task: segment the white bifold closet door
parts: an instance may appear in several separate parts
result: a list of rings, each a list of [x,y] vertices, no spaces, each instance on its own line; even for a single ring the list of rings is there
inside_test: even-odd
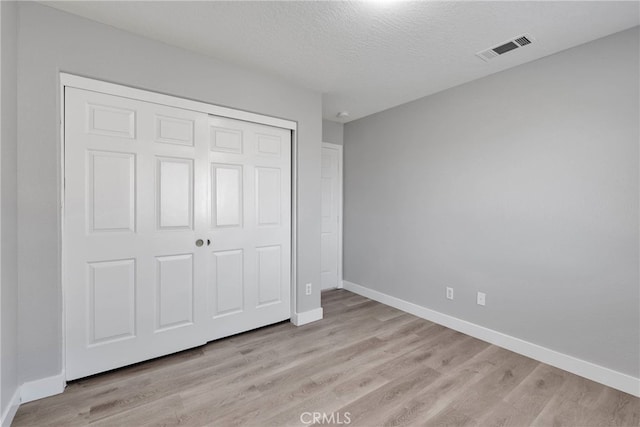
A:
[[[290,318],[291,252],[291,135],[289,130],[208,115],[203,113],[74,88],[65,88],[65,194],[63,239],[65,315],[66,378],[74,379],[200,345],[208,341]]]

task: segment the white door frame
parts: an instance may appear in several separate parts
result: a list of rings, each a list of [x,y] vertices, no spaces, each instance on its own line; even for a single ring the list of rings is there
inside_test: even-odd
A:
[[[338,203],[339,215],[337,231],[338,235],[338,260],[339,258],[338,267],[338,280],[337,289],[343,289],[343,201],[344,197],[343,192],[343,146],[338,144],[322,142],[322,148],[335,149],[338,153],[338,186],[340,190],[340,195],[338,198]]]
[[[71,87],[153,103],[205,113],[212,115],[256,123],[291,130],[291,283],[291,318],[294,319],[297,313],[296,295],[297,291],[297,258],[298,190],[297,186],[298,176],[297,121],[288,120],[211,104],[203,102],[150,91],[66,73],[60,72],[59,76],[60,82],[59,88],[60,92],[60,192],[60,248],[61,252],[60,264],[62,295],[62,376],[66,381],[66,331],[65,318],[66,314],[65,299],[66,286],[65,255],[66,247],[64,239],[65,202],[65,143],[64,126],[65,120],[64,113],[65,109],[64,88]]]

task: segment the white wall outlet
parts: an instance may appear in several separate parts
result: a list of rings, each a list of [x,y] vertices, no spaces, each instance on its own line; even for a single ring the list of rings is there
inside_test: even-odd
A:
[[[453,288],[449,287],[446,287],[446,298],[450,300],[453,300],[454,298],[454,292]]]
[[[486,294],[482,292],[478,292],[477,295],[477,304],[483,306],[485,306],[486,300]]]
[[[306,285],[306,295],[311,295],[312,293],[312,285],[313,284],[309,283],[307,284]]]

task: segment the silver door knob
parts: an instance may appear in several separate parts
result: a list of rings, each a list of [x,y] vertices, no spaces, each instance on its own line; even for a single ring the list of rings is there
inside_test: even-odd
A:
[[[201,239],[198,239],[195,243],[197,247],[202,247],[204,243],[205,242]]]

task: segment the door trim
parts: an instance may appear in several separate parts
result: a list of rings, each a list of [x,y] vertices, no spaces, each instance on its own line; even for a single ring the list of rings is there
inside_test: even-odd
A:
[[[59,118],[60,134],[60,206],[59,229],[61,255],[59,260],[61,284],[62,328],[61,352],[62,370],[61,376],[66,386],[66,309],[65,305],[66,281],[66,257],[65,232],[64,228],[65,216],[65,136],[64,131],[65,115],[65,87],[71,87],[96,92],[199,112],[222,117],[256,123],[291,130],[291,268],[290,311],[291,319],[295,320],[297,312],[296,296],[297,292],[297,265],[298,251],[297,244],[298,210],[298,165],[297,122],[281,118],[220,106],[199,101],[132,87],[67,73],[59,72],[60,106]]]
[[[343,202],[344,198],[343,183],[343,146],[338,144],[322,142],[322,148],[332,149],[338,151],[338,186],[340,190],[340,196],[338,199],[338,206],[339,214],[337,231],[338,235],[338,273],[337,271],[338,279],[337,289],[343,289]]]
[[[297,131],[297,122],[289,120],[212,104],[199,101],[137,88],[61,72],[60,81],[62,87],[67,86],[127,98],[189,110],[240,120]]]

